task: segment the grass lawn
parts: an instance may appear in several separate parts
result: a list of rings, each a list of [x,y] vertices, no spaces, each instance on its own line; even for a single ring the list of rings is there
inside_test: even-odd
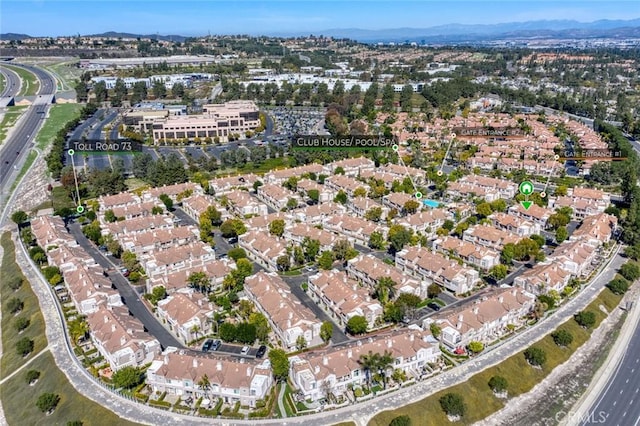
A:
[[[9,130],[18,120],[23,113],[27,108],[26,106],[9,106],[4,114],[2,121],[0,124],[0,145],[6,138]]]
[[[59,130],[63,128],[66,124],[68,122],[79,116],[82,105],[70,103],[71,104],[57,104],[52,106],[49,111],[49,115],[36,137],[36,147],[42,150],[46,148],[54,139]]]
[[[141,179],[137,178],[128,178],[124,180],[127,187],[127,190],[131,191],[135,191],[141,188],[147,189],[149,186],[146,182]]]
[[[468,425],[483,419],[502,408],[504,404],[503,400],[495,397],[488,386],[488,382],[492,376],[499,375],[505,377],[508,382],[508,392],[510,398],[529,391],[549,374],[554,368],[568,359],[575,350],[588,340],[591,331],[583,329],[572,318],[557,327],[567,329],[573,336],[573,341],[568,348],[561,348],[556,345],[549,334],[531,346],[542,348],[546,352],[547,360],[541,369],[531,367],[524,358],[523,351],[507,359],[501,363],[471,377],[468,381],[439,392],[422,400],[393,411],[386,411],[378,414],[370,421],[369,425],[376,426],[388,425],[393,418],[405,414],[410,416],[414,424],[440,426],[449,422],[438,401],[446,393],[457,393],[463,396],[467,409],[467,413],[458,424]],[[592,311],[597,315],[595,329],[606,316],[598,307],[603,304],[609,312],[617,306],[621,298],[605,288],[600,294],[585,310]]]
[[[69,61],[48,65],[44,67],[49,70],[56,75],[57,79],[57,86],[58,90],[68,90],[73,89],[76,80],[80,80],[79,79],[83,71],[71,65],[76,61]]]
[[[6,83],[5,78],[3,74],[0,74],[0,92],[2,92],[5,88]]]
[[[122,419],[114,413],[90,400],[79,393],[75,389],[67,380],[65,376],[57,367],[51,353],[46,353],[33,362],[27,369],[39,370],[41,374],[35,385],[31,386],[25,383],[25,378],[26,371],[18,374],[2,385],[2,402],[6,417],[9,425],[64,425],[71,421],[78,420],[82,421],[84,425],[100,426],[123,425],[132,425],[136,424]],[[60,401],[55,411],[51,415],[47,416],[38,409],[35,404],[39,396],[47,391],[59,395]]]
[[[18,74],[22,81],[22,85],[18,96],[32,96],[36,95],[39,89],[39,82],[35,75],[29,71],[19,67],[5,65],[10,69]]]
[[[45,333],[44,321],[39,307],[38,300],[15,261],[15,248],[9,232],[2,234],[1,242],[4,252],[1,268],[2,272],[2,288],[2,319],[1,323],[2,331],[2,341],[4,352],[1,362],[1,371],[2,377],[8,375],[44,348],[47,344]],[[16,342],[24,337],[28,337],[34,341],[34,351],[25,359],[15,351]],[[15,297],[20,299],[24,305],[23,309],[15,316],[9,313],[6,307],[7,300]],[[14,329],[14,322],[17,317],[29,318],[31,324],[20,334]],[[10,284],[19,281],[24,282],[16,292],[11,289]],[[5,414],[8,411],[5,406]]]

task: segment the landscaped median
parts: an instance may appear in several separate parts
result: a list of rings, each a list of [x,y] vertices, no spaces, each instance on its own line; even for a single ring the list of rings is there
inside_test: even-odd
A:
[[[567,360],[573,352],[588,340],[592,332],[607,316],[600,308],[601,305],[609,312],[616,308],[622,297],[604,288],[596,299],[585,308],[582,312],[592,312],[596,322],[589,328],[581,327],[573,318],[558,326],[555,331],[566,330],[572,337],[572,341],[564,348],[555,343],[553,335],[558,339],[554,332],[549,334],[530,347],[542,349],[547,359],[540,367],[533,367],[525,357],[525,349],[500,363],[473,376],[465,382],[436,393],[422,400],[392,411],[385,411],[375,416],[369,424],[375,426],[387,426],[395,418],[402,415],[408,415],[414,425],[430,425],[439,426],[449,424],[449,420],[441,405],[441,398],[448,394],[456,394],[461,396],[465,407],[464,414],[456,424],[470,424],[483,419],[504,407],[506,400],[495,395],[488,383],[495,376],[506,378],[509,398],[528,392],[548,375],[553,369]]]

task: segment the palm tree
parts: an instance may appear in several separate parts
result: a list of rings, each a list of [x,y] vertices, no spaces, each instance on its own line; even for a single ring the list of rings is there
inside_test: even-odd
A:
[[[209,379],[206,373],[205,373],[198,382],[197,384],[200,388],[206,397],[208,398],[208,392],[211,388],[211,384]]]
[[[368,354],[364,354],[360,355],[358,362],[364,369],[367,386],[370,387],[371,383],[371,371],[376,369],[380,355],[377,353],[372,353],[372,351],[369,351]]]
[[[197,340],[200,329],[200,327],[198,324],[194,324],[191,328],[190,331],[195,337],[194,341],[195,340]]]
[[[83,317],[78,317],[68,323],[68,327],[70,336],[73,342],[76,343],[81,339],[86,337],[86,336],[89,331],[89,327]]]
[[[382,277],[376,282],[375,292],[378,299],[382,304],[386,304],[395,294],[395,289],[396,283],[389,277]]]
[[[191,287],[203,293],[208,292],[210,284],[209,277],[203,272],[193,272],[188,277],[187,281]]]
[[[383,388],[386,389],[387,379],[387,373],[388,369],[392,367],[395,361],[393,356],[391,352],[385,351],[383,355],[379,355],[377,362],[378,373],[382,376],[383,382]]]

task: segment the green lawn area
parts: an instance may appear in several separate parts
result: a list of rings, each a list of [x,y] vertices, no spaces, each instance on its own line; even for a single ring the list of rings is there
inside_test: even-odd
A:
[[[3,74],[0,74],[0,91],[1,93],[4,89],[6,84],[5,78]]]
[[[57,367],[50,353],[46,353],[33,362],[27,369],[40,371],[41,375],[35,385],[31,386],[25,383],[25,373],[20,373],[2,385],[2,402],[6,417],[9,425],[64,425],[71,421],[80,420],[85,425],[99,426],[124,425],[135,425],[136,423],[128,422],[109,410],[97,404],[80,394],[75,389],[67,380],[65,376]],[[59,395],[60,401],[55,411],[51,415],[47,416],[38,409],[35,404],[39,395],[49,392]]]
[[[47,344],[45,334],[44,321],[39,307],[38,300],[15,261],[15,248],[9,232],[5,232],[0,239],[4,252],[1,269],[2,273],[2,319],[1,323],[2,331],[2,341],[4,352],[1,362],[1,372],[2,378],[18,368],[26,361],[42,350]],[[30,337],[34,342],[34,351],[25,359],[15,351],[16,342],[24,337]],[[16,315],[10,314],[6,306],[8,300],[14,298],[20,299],[24,305],[23,309]],[[30,319],[30,325],[20,334],[14,329],[15,318],[20,317]],[[15,282],[23,281],[18,291],[13,291],[10,286]]]
[[[22,68],[13,66],[6,66],[18,74],[22,81],[22,85],[18,96],[32,96],[36,95],[39,89],[39,82],[34,74]]]
[[[42,150],[52,143],[58,132],[61,129],[70,121],[79,116],[82,105],[70,103],[71,104],[57,104],[52,106],[49,111],[49,115],[36,137],[36,147]]]
[[[440,426],[449,422],[438,401],[440,397],[447,393],[457,393],[463,396],[467,409],[467,413],[458,424],[468,425],[483,419],[502,408],[504,404],[503,400],[495,397],[488,386],[489,379],[497,374],[507,379],[509,398],[514,397],[529,391],[549,374],[554,368],[567,360],[576,349],[586,342],[590,335],[590,330],[582,329],[574,320],[570,319],[557,327],[567,329],[573,336],[573,341],[568,348],[561,348],[556,345],[549,334],[532,346],[541,348],[546,352],[547,360],[541,369],[532,368],[524,358],[523,351],[507,359],[501,363],[471,377],[468,381],[439,392],[424,399],[396,410],[379,413],[370,421],[369,426],[387,426],[393,418],[405,414],[410,416],[414,424]],[[600,294],[586,309],[596,314],[596,328],[606,316],[598,307],[603,304],[609,312],[617,306],[621,298],[605,288]]]
[[[58,90],[69,90],[74,89],[75,81],[79,79],[83,71],[71,65],[77,61],[68,61],[59,63],[48,65],[44,67],[50,71],[56,76],[58,81],[57,86]]]
[[[23,113],[27,108],[26,106],[11,106],[6,108],[7,109],[0,124],[0,145],[6,138],[9,130],[18,120]]]
[[[127,178],[126,180],[125,178],[125,183],[129,191],[135,191],[139,189],[144,188],[144,189],[149,188],[149,186],[146,182],[141,179],[137,178]]]

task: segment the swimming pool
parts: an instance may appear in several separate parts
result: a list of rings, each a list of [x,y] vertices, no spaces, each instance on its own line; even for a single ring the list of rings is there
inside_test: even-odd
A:
[[[427,206],[432,208],[436,208],[440,206],[440,203],[434,200],[426,199],[427,200],[423,200],[423,204]]]

